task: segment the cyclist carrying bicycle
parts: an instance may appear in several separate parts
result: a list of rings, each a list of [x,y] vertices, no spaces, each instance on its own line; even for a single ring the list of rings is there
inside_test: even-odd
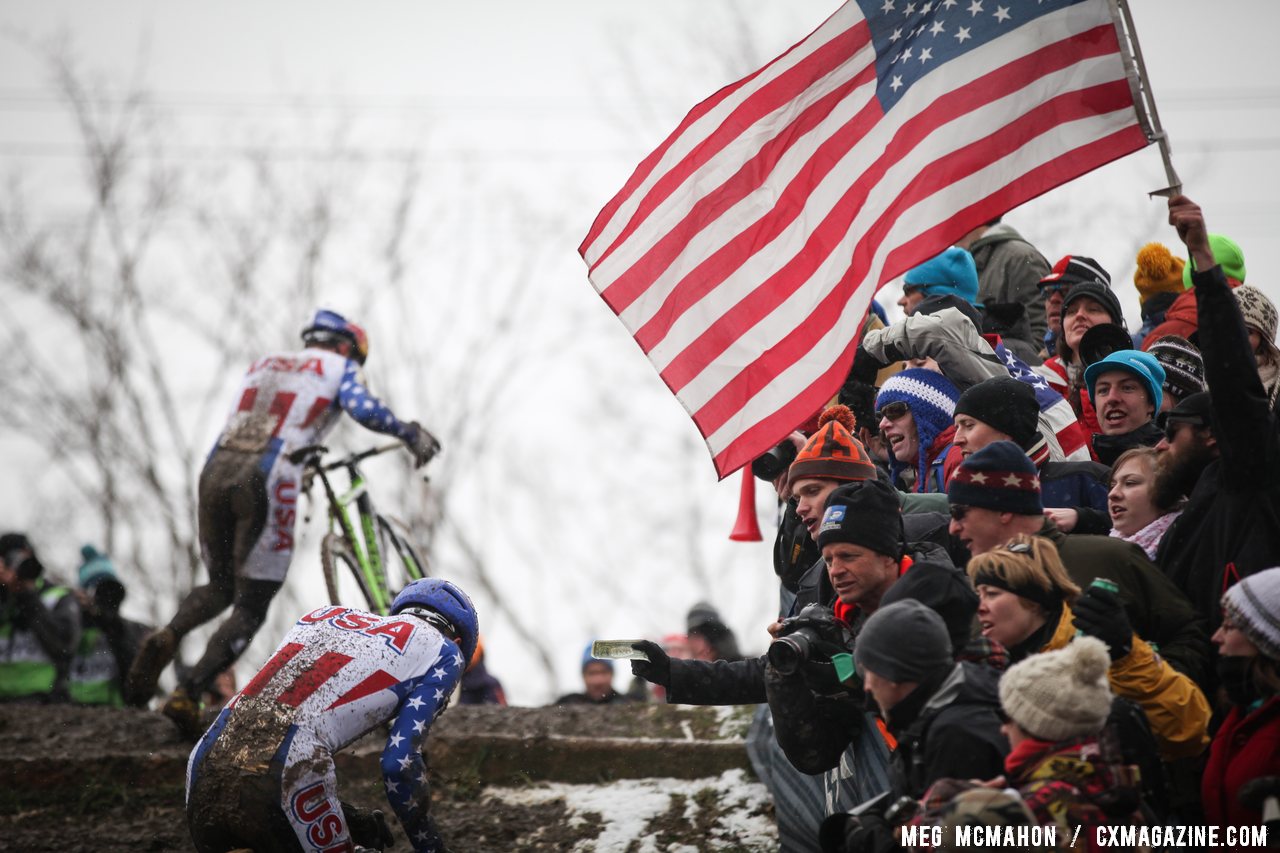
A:
[[[269,604],[285,579],[293,553],[297,498],[302,466],[288,457],[293,449],[318,443],[345,412],[367,429],[396,436],[406,444],[418,466],[425,465],[439,450],[439,441],[417,422],[402,422],[366,388],[362,368],[369,352],[365,331],[333,311],[321,309],[302,332],[303,350],[268,354],[251,365],[240,386],[232,413],[199,476],[199,539],[210,582],[189,592],[168,625],[151,633],[142,643],[125,685],[126,701],[145,706],[183,636],[232,606],[231,614],[211,637],[204,653],[161,708],[190,738],[200,734],[200,697],[217,676],[239,658],[265,619]]]
[[[380,814],[349,807],[338,799],[333,755],[382,723],[392,724],[379,762],[387,800],[401,823],[415,852],[446,850],[429,813],[430,798],[424,754],[430,726],[445,707],[475,649],[479,630],[477,615],[469,597],[452,582],[429,578],[410,583],[394,600],[389,617],[337,605],[320,608],[300,618],[267,663],[226,706],[192,752],[188,764],[186,810],[191,837],[200,853],[250,848],[258,853],[274,851],[347,851],[390,846],[394,841]]]

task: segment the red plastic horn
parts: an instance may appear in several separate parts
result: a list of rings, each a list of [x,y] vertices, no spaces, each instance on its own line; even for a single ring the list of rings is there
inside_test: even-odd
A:
[[[755,502],[755,479],[750,470],[750,465],[742,468],[742,478],[738,516],[729,538],[732,541],[762,541],[763,537],[758,523]]]

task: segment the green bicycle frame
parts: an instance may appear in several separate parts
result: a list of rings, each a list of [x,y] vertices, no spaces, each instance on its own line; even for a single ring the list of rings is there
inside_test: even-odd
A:
[[[391,600],[375,525],[375,515],[363,476],[352,463],[347,467],[351,482],[349,490],[340,496],[330,493],[332,512],[331,517],[337,520],[347,541],[351,548],[373,599],[375,610],[380,613],[389,613]],[[359,517],[364,548],[356,535],[348,508],[353,501]]]

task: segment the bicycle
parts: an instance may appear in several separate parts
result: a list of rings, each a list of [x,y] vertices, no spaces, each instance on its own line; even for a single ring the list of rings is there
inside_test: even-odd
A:
[[[319,478],[328,501],[329,530],[321,541],[321,564],[331,604],[350,604],[340,590],[341,579],[347,575],[354,579],[370,610],[383,615],[388,614],[395,593],[407,583],[428,576],[427,566],[404,535],[396,530],[392,520],[376,512],[367,489],[367,481],[358,466],[361,461],[404,446],[397,442],[355,453],[329,463],[322,463],[322,456],[329,451],[322,445],[305,446],[290,454],[290,460],[304,465],[304,492],[309,498],[312,479]],[[336,494],[328,473],[345,469],[350,487],[342,494]],[[381,542],[389,542],[399,559],[399,563],[387,566]],[[359,521],[361,536],[357,535],[351,511],[352,502]],[[392,580],[400,582],[393,589]]]

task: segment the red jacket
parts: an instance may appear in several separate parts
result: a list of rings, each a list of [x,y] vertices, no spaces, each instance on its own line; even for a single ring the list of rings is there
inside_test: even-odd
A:
[[[1280,775],[1280,697],[1271,697],[1257,710],[1245,711],[1238,706],[1232,708],[1211,744],[1208,761],[1202,779],[1202,801],[1208,823],[1224,827],[1229,826],[1260,825],[1261,813],[1246,808],[1237,800],[1241,785],[1252,779],[1262,776]]]
[[[1190,339],[1196,332],[1198,328],[1196,293],[1194,288],[1185,291],[1175,299],[1165,313],[1164,320],[1151,331],[1142,341],[1142,350],[1146,351],[1159,338],[1168,335],[1176,335]]]

